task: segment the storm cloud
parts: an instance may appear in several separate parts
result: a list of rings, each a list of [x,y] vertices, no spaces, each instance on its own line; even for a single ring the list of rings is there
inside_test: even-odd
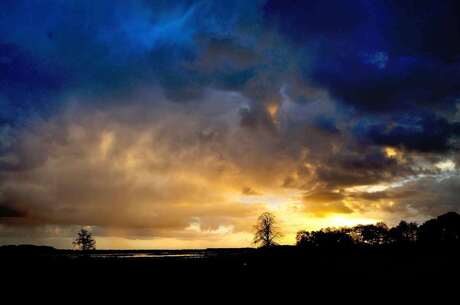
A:
[[[459,104],[460,82],[460,13],[457,1],[352,1],[130,1],[1,1],[0,7],[0,243],[22,242],[53,243],[63,248],[80,226],[91,226],[106,247],[180,247],[248,245],[254,220],[263,210],[272,210],[287,227],[286,242],[292,241],[296,229],[302,226],[339,225],[333,219],[397,221],[401,216],[420,221],[449,210],[460,210],[455,195],[458,178],[460,119]]]

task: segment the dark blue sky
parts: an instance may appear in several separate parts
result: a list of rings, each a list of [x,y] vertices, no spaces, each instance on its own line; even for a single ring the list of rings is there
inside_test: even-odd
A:
[[[171,99],[181,102],[199,95],[205,87],[242,91],[252,97],[248,84],[262,77],[274,82],[273,88],[261,89],[276,92],[282,84],[290,83],[279,74],[294,73],[297,82],[314,85],[329,91],[340,103],[364,116],[389,116],[398,120],[409,112],[414,123],[430,129],[442,127],[436,125],[424,126],[429,117],[438,116],[454,111],[458,99],[460,76],[459,60],[460,46],[459,4],[455,1],[305,1],[226,1],[219,2],[201,1],[134,1],[129,4],[124,1],[2,1],[0,26],[1,88],[2,95],[1,120],[13,123],[30,115],[49,115],[62,104],[62,96],[76,91],[99,95],[122,94],[140,85],[158,84]],[[292,98],[300,103],[310,98],[300,92],[291,92]],[[276,41],[261,45],[263,35],[277,35]],[[450,134],[450,127],[442,131]]]

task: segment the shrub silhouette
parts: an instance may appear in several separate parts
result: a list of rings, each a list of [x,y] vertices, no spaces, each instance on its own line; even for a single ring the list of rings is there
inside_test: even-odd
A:
[[[92,233],[87,230],[82,228],[77,234],[77,236],[73,242],[74,247],[83,251],[95,250],[96,248],[95,247],[96,243],[94,239],[92,237]]]

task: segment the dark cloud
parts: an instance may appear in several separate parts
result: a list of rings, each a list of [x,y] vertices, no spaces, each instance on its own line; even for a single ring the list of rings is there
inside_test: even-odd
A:
[[[418,116],[417,113],[400,117],[393,120],[378,122],[362,122],[357,124],[354,129],[356,136],[362,140],[367,140],[375,144],[399,147],[422,152],[445,152],[452,149],[458,149],[454,141],[460,134],[460,124],[456,122],[452,123],[443,118],[430,114]]]
[[[353,213],[352,209],[346,206],[346,205],[343,201],[346,197],[342,193],[338,192],[334,192],[327,190],[321,190],[306,194],[303,199],[305,203],[305,207],[304,208],[307,213],[311,213],[318,216],[323,216],[328,215],[332,213],[341,214],[346,214]]]
[[[315,120],[315,124],[318,129],[326,132],[334,134],[334,133],[338,133],[340,132],[336,125],[336,123],[334,119],[329,117],[321,116],[320,116]]]
[[[339,152],[325,156],[318,160],[318,164],[315,173],[318,180],[332,188],[336,188],[359,185],[378,183],[400,178],[413,173],[409,164],[400,163],[397,159],[388,157],[381,149],[375,148],[360,149],[356,148],[346,148]]]
[[[413,214],[430,215],[448,209],[456,210],[455,193],[458,157],[460,74],[459,4],[455,1],[278,1],[62,1],[0,1],[0,199],[0,215],[1,236],[23,236],[27,226],[34,227],[36,237],[57,236],[68,239],[79,225],[88,225],[105,237],[211,239],[226,235],[249,234],[251,223],[261,210],[286,203],[284,210],[317,217],[339,214],[351,216],[388,217]]]
[[[336,0],[326,1],[274,1],[265,4],[265,17],[268,23],[275,23],[282,33],[298,46],[303,48],[306,56],[315,58],[305,68],[305,77],[317,84],[326,88],[337,97],[360,110],[375,112],[400,112],[419,105],[433,105],[448,107],[454,103],[459,93],[459,65],[460,45],[459,6],[457,1],[407,1],[403,3],[396,1],[356,1],[351,4]]]
[[[260,195],[260,193],[253,189],[249,187],[244,187],[242,190],[242,194],[245,195],[251,196],[252,195]]]
[[[3,203],[1,204],[0,205],[0,218],[11,218],[24,217],[26,214],[23,212],[10,207]]]
[[[160,84],[172,99],[185,100],[199,96],[204,86],[211,84],[216,80],[224,86],[235,87],[251,75],[247,67],[237,67],[242,64],[248,65],[253,53],[250,46],[244,46],[238,40],[239,30],[256,21],[250,16],[256,14],[258,3],[246,4],[242,1],[234,1],[220,5],[198,1],[177,1],[173,3],[166,1],[151,3],[144,1],[129,3],[122,1],[101,1],[96,4],[86,1],[71,3],[50,0],[41,2],[17,1],[13,4],[8,1],[0,3],[0,8],[4,15],[0,24],[2,37],[0,51],[2,70],[2,84],[7,85],[11,95],[27,91],[32,95],[29,107],[37,111],[43,112],[36,99],[38,93],[43,92],[49,99],[51,94],[48,89],[56,90],[82,91],[94,94],[120,94],[137,86],[155,83]],[[234,68],[226,69],[221,61],[227,61]],[[32,86],[41,92],[29,92]],[[14,102],[26,103],[25,97]],[[202,64],[192,68],[196,61]],[[64,81],[69,86],[62,87]]]

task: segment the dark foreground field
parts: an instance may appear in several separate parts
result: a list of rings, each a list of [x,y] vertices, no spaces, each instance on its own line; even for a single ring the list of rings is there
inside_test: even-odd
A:
[[[363,293],[374,291],[381,297],[402,292],[419,296],[429,292],[440,291],[444,294],[458,292],[460,268],[459,251],[454,249],[425,250],[416,248],[400,249],[389,249],[303,250],[293,247],[278,247],[270,249],[222,249],[159,251],[94,251],[84,255],[80,252],[45,248],[24,249],[16,248],[5,248],[0,251],[2,277],[8,279],[8,284],[67,288],[97,290],[105,286],[114,289],[164,292],[168,290],[177,292],[192,291],[196,294],[207,294],[217,290],[224,291],[230,296],[243,290],[267,296],[281,291],[292,295],[322,291],[326,291],[325,297],[341,295],[345,297],[352,291]]]

